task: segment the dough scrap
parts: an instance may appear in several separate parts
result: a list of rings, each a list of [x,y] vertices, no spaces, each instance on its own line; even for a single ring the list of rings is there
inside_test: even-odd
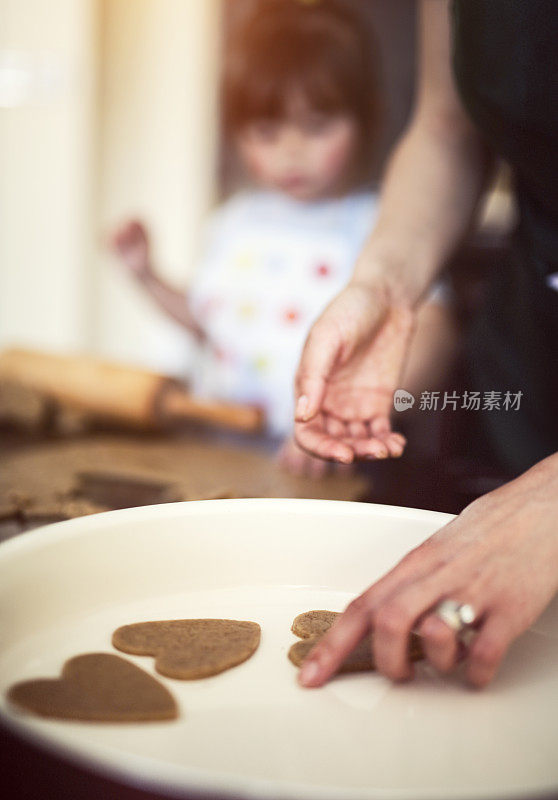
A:
[[[300,667],[310,651],[330,627],[340,613],[323,610],[316,610],[300,614],[294,619],[291,630],[302,639],[291,646],[288,653],[288,657],[294,665]],[[339,669],[338,674],[361,671],[375,670],[375,665],[372,653],[372,635],[368,634],[349,655]],[[411,634],[409,655],[412,662],[424,658],[420,639],[416,634]]]
[[[43,717],[86,721],[133,722],[175,719],[178,715],[178,707],[171,693],[157,680],[142,669],[121,657],[111,653],[86,653],[74,657],[65,662],[60,678],[29,680],[12,685],[7,693],[8,700],[17,707]]]
[[[366,496],[369,490],[367,479],[360,475],[328,475],[319,480],[287,474],[277,463],[274,454],[264,450],[261,445],[242,443],[228,444],[218,437],[188,429],[177,437],[144,435],[100,434],[42,443],[4,454],[0,474],[0,506],[8,501],[14,515],[31,520],[48,518],[61,519],[123,507],[125,503],[101,502],[89,496],[80,479],[82,473],[115,479],[115,491],[122,482],[133,480],[167,486],[168,490],[163,502],[238,497],[289,497],[346,500],[359,500]],[[160,502],[150,498],[144,501],[131,498],[129,506]],[[15,491],[25,500],[14,504],[10,498]]]
[[[112,645],[125,653],[155,656],[155,668],[161,675],[184,680],[191,680],[215,675],[231,668],[249,659],[259,646],[261,630],[259,625],[255,622],[220,619],[187,619],[137,623],[120,627],[112,634]]]

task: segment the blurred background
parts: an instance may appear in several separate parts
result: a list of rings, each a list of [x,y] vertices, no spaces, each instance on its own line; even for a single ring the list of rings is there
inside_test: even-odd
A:
[[[157,263],[167,278],[181,287],[193,273],[206,211],[236,188],[241,178],[220,129],[217,91],[220,62],[229,29],[256,0],[147,0],[0,0],[0,344],[94,352],[117,359],[179,373],[188,347],[187,337],[152,305],[107,253],[106,236],[121,220],[133,216],[144,220],[152,234]],[[385,119],[371,182],[377,181],[387,151],[405,123],[411,105],[413,88],[415,0],[369,0],[365,3],[381,52],[380,73]]]
[[[134,218],[144,221],[153,243],[154,261],[163,278],[180,288],[187,286],[197,264],[207,213],[245,184],[245,178],[223,129],[219,104],[220,71],[231,31],[261,0],[13,0],[0,0],[0,350],[16,346],[67,353],[89,353],[111,360],[184,377],[197,350],[188,334],[160,311],[108,250],[108,237],[122,221]],[[474,463],[461,456],[471,435],[467,415],[424,412],[412,434],[413,446],[403,459],[377,467],[369,500],[459,511],[470,499],[504,481],[479,454]],[[382,116],[375,156],[365,183],[377,190],[388,153],[406,124],[413,105],[417,0],[340,0],[364,13],[378,56],[376,66]],[[504,258],[513,209],[505,173],[501,171],[486,199],[480,223],[447,268],[456,319],[463,330],[482,299],[488,273]],[[39,398],[4,392],[0,416],[11,430],[14,416],[23,420],[23,428],[49,435],[51,431],[81,432],[85,421],[56,413]],[[316,483],[287,489],[283,496],[314,496]],[[463,375],[449,374],[447,388],[461,388]],[[132,400],[137,393],[126,388],[119,395]],[[327,496],[339,496],[336,484]],[[407,468],[410,480],[401,479]]]
[[[152,230],[159,259],[171,278],[183,284],[194,259],[198,232],[205,213],[216,195],[216,92],[218,52],[223,10],[218,0],[52,0],[0,0],[1,205],[0,210],[0,344],[21,344],[55,349],[90,350],[127,360],[176,363],[181,337],[107,260],[105,236],[120,219],[131,214],[144,218]]]

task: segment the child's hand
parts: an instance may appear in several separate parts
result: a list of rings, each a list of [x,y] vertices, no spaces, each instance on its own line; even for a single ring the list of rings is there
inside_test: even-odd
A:
[[[302,477],[308,477],[319,479],[331,471],[340,472],[351,472],[353,468],[349,465],[335,464],[310,455],[299,448],[292,436],[284,440],[276,456],[281,467],[291,474]]]
[[[150,245],[146,229],[138,220],[130,220],[117,229],[110,238],[110,247],[122,260],[128,269],[138,278],[148,277],[151,273]]]

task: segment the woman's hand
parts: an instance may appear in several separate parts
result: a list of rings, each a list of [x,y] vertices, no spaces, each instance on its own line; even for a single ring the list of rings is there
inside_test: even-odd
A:
[[[298,444],[307,451],[323,458],[350,463],[356,458],[380,458],[401,456],[406,442],[405,437],[391,430],[390,415],[394,391],[401,373],[408,348],[414,323],[414,312],[405,304],[391,305],[387,292],[379,283],[377,289],[361,283],[351,283],[333,301],[314,325],[305,344],[296,379],[296,394],[297,398],[295,434]]]
[[[110,247],[122,260],[131,273],[139,279],[145,278],[151,275],[150,250],[148,235],[145,226],[137,220],[131,220],[120,226],[110,237]]]
[[[315,457],[302,450],[296,443],[293,436],[286,438],[282,444],[277,454],[277,458],[280,466],[288,472],[296,476],[319,479],[333,470],[344,473],[352,471],[352,467],[348,465],[338,464],[334,465],[320,458]]]
[[[535,621],[558,590],[558,530],[556,526],[558,507],[558,453],[534,467],[519,478],[473,502],[455,519],[406,556],[393,569],[350,604],[308,656],[298,678],[307,687],[320,686],[330,678],[364,635],[373,630],[374,658],[379,671],[393,680],[404,680],[413,677],[407,653],[410,630],[416,630],[422,638],[426,658],[441,672],[451,671],[458,661],[460,646],[454,633],[432,610],[444,598],[471,604],[476,613],[475,635],[466,654],[466,676],[471,685],[483,687],[493,679],[511,643]]]

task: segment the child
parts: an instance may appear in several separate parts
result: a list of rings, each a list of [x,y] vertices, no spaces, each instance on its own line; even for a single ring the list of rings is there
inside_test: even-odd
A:
[[[260,0],[232,36],[222,75],[224,122],[248,173],[257,187],[234,195],[215,212],[210,222],[200,268],[186,294],[164,284],[153,267],[147,234],[139,222],[129,222],[114,235],[114,247],[125,264],[163,310],[198,337],[205,353],[191,379],[194,391],[227,400],[260,404],[265,409],[269,434],[286,439],[279,456],[283,464],[294,472],[320,475],[326,464],[301,452],[291,439],[293,378],[305,337],[314,319],[349,280],[356,257],[376,217],[376,194],[363,189],[372,142],[380,124],[373,75],[372,42],[356,12],[337,0]]]

